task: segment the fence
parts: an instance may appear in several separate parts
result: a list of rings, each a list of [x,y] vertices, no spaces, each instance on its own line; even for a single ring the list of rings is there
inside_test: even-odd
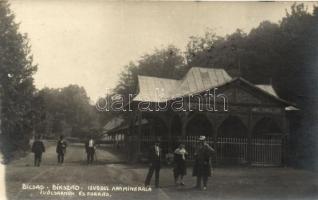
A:
[[[252,138],[249,145],[249,138],[217,138],[216,142],[214,142],[212,137],[208,137],[207,142],[216,150],[216,154],[213,158],[216,163],[221,164],[249,164],[249,160],[252,165],[265,166],[280,166],[282,163],[282,156],[283,142],[281,138],[271,138],[267,139],[261,138]],[[185,136],[187,137],[179,138],[161,139],[160,143],[164,154],[170,152],[177,147],[178,143],[184,143],[189,154],[188,157],[189,160],[193,160],[195,152],[198,142],[198,136]],[[155,137],[148,136],[144,136],[139,138],[135,137],[134,138],[130,138],[130,142],[137,143],[135,142],[140,142],[140,152],[147,153],[149,146],[153,144],[156,139]]]

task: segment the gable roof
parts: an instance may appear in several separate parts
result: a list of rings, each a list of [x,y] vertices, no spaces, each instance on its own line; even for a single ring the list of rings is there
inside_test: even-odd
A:
[[[258,84],[255,85],[255,86],[268,93],[269,94],[274,95],[272,96],[278,97],[277,93],[275,91],[272,86],[273,85]]]
[[[109,134],[114,132],[118,130],[127,129],[129,126],[128,120],[127,122],[122,116],[119,116],[112,119],[108,122],[106,124],[103,128],[103,133],[105,134]],[[147,124],[148,122],[148,120],[146,119],[142,119],[140,124],[143,125]],[[139,125],[139,122],[137,121],[136,120],[135,125]]]
[[[294,104],[285,100],[280,98],[275,91],[271,85],[262,85],[264,84],[259,85],[255,85],[243,78],[239,77],[240,78],[235,78],[230,81],[230,83],[234,82],[235,81],[240,81],[248,85],[249,85],[249,87],[254,89],[264,94],[265,94],[273,99],[282,103],[287,106],[290,105],[294,105]]]
[[[134,101],[157,102],[162,102],[178,97],[183,96],[187,94],[192,94],[206,90],[212,88],[230,81],[232,78],[226,73],[224,69],[210,68],[204,68],[192,67],[187,73],[184,78],[180,80],[160,78],[147,76],[138,76],[139,88],[139,93],[134,99]]]
[[[223,69],[215,68],[206,68],[192,67],[182,79],[180,80],[161,78],[146,76],[138,76],[139,86],[139,94],[132,101],[155,102],[164,102],[175,98],[203,92],[210,89],[223,86],[233,82],[239,80],[247,84],[253,88],[264,93],[281,102],[285,104],[292,104],[280,98],[275,91],[271,85],[259,84],[261,85],[255,85],[248,81],[242,78],[233,78],[229,76],[227,72]]]
[[[103,128],[103,132],[107,132],[120,126],[124,123],[125,120],[121,117],[116,117],[112,119],[108,122],[106,124]]]

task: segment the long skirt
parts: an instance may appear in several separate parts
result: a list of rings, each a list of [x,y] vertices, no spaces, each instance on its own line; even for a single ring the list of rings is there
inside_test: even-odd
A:
[[[176,164],[173,171],[176,178],[177,175],[178,176],[183,176],[187,174],[186,162],[183,160],[179,160],[181,161],[176,162]]]

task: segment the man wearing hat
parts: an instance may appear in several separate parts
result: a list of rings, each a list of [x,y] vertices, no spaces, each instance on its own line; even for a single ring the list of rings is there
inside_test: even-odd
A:
[[[58,140],[56,148],[56,152],[58,156],[58,162],[59,164],[63,164],[64,160],[64,156],[66,153],[67,144],[65,140],[64,141],[64,137],[65,136],[61,135],[59,140]]]
[[[193,169],[193,176],[196,176],[197,178],[196,188],[201,189],[201,183],[203,180],[203,190],[207,190],[207,185],[208,177],[211,176],[211,159],[210,159],[212,155],[215,151],[206,141],[206,137],[204,136],[200,136],[199,139],[199,144],[197,150],[196,148],[195,157],[195,161]]]
[[[150,148],[149,155],[149,159],[150,163],[149,170],[145,181],[145,185],[147,188],[150,184],[151,179],[153,175],[154,170],[155,172],[155,185],[157,189],[159,186],[159,174],[161,166],[161,148],[159,147],[160,143],[160,141],[158,140],[156,140],[154,145]]]
[[[41,142],[41,138],[40,136],[36,136],[35,139],[34,143],[33,141],[32,149],[31,149],[34,154],[34,166],[35,166],[39,167],[41,163],[42,159],[42,153],[46,152],[45,151],[45,147],[42,141]]]
[[[94,140],[92,136],[90,136],[92,135],[88,136],[88,139],[85,144],[85,147],[87,155],[87,164],[92,164],[94,160],[94,156],[96,149],[96,145]]]

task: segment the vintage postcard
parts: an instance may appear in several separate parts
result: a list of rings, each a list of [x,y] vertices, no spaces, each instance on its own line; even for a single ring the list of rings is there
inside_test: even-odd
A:
[[[149,199],[172,200],[201,200],[318,199],[318,161],[317,157],[318,103],[318,2],[261,2],[181,1],[31,0],[0,0],[0,158],[0,200],[55,200],[59,199],[90,200],[101,199],[114,200]]]

